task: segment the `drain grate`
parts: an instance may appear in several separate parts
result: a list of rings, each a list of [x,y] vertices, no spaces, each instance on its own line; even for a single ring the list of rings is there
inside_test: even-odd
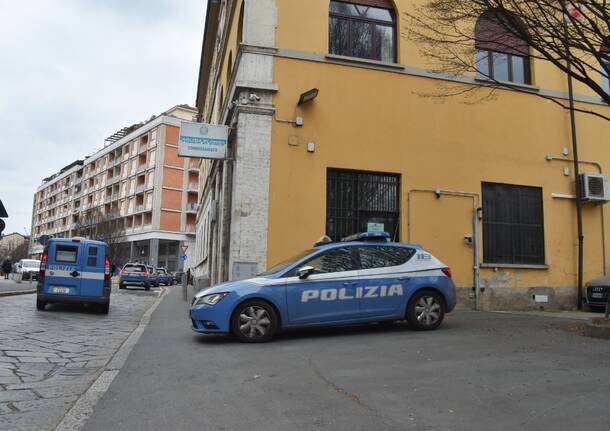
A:
[[[86,374],[92,371],[86,368],[61,368],[55,373],[62,376],[81,376]]]

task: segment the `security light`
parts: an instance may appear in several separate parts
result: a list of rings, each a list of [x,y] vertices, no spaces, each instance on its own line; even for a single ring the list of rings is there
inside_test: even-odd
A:
[[[316,98],[319,92],[319,88],[313,88],[301,94],[299,98],[298,105],[301,105],[306,103]]]

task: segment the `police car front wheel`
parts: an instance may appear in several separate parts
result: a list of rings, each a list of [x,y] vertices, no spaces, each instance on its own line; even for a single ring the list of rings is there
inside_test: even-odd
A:
[[[233,314],[231,322],[231,326],[232,332],[237,339],[242,342],[265,342],[270,340],[276,332],[278,327],[278,318],[276,313],[272,306],[266,302],[261,300],[251,300],[239,305]]]
[[[445,312],[443,299],[439,293],[429,290],[424,290],[415,293],[409,302],[406,317],[408,322],[411,327],[417,330],[432,330],[437,328],[443,321]]]

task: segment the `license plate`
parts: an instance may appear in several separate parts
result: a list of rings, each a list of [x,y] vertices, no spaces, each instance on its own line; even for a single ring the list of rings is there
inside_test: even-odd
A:
[[[70,292],[70,288],[68,287],[53,287],[52,290],[53,293],[66,294],[67,294]]]
[[[603,298],[603,294],[601,293],[592,293],[592,298]]]

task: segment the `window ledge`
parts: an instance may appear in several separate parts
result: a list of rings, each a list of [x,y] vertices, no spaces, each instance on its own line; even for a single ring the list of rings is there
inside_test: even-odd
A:
[[[481,263],[479,268],[492,268],[521,269],[527,269],[544,270],[548,270],[549,266],[545,264],[516,264],[494,263]]]
[[[534,93],[540,91],[540,88],[536,86],[528,84],[523,84],[517,83],[510,81],[497,81],[487,78],[475,77],[475,82],[488,85],[493,85],[497,86],[501,88],[522,90]]]
[[[386,68],[391,69],[400,70],[404,70],[406,66],[396,63],[392,63],[380,61],[361,58],[355,57],[344,56],[331,54],[325,54],[325,58],[327,59],[345,63],[360,64]]]

